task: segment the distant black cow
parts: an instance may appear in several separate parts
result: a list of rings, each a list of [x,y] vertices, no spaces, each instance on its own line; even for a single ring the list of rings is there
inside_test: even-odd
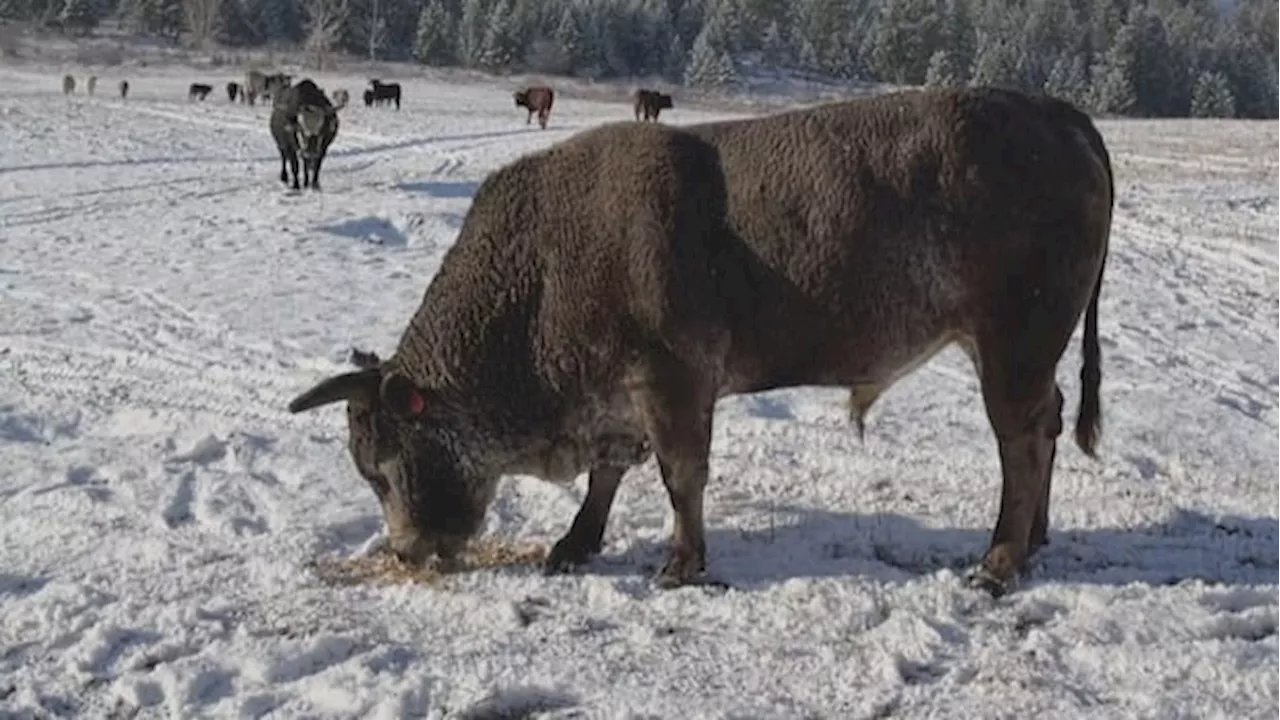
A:
[[[188,97],[189,100],[200,99],[202,102],[212,90],[212,86],[206,84],[194,83],[189,86]]]
[[[226,83],[226,89],[229,101],[231,102],[235,102],[239,94],[240,86],[238,82],[233,81]]]
[[[303,186],[320,191],[319,174],[323,159],[338,130],[339,124],[336,110],[321,90],[309,78],[276,94],[270,120],[270,129],[282,159],[281,182],[289,183],[288,169],[292,171],[292,189],[300,189],[298,177],[299,156],[303,161]]]
[[[636,90],[633,96],[633,107],[636,120],[640,120],[643,114],[643,121],[657,121],[661,110],[673,108],[672,95],[642,88]]]
[[[126,99],[129,89],[129,82],[126,80],[121,80],[119,84],[119,89],[120,95],[122,99]]]
[[[516,107],[525,107],[528,111],[526,124],[530,123],[533,116],[536,112],[541,129],[545,129],[554,100],[554,92],[551,88],[544,86],[533,86],[516,91],[513,95]]]
[[[401,86],[397,83],[383,83],[377,79],[370,79],[372,87],[365,95],[365,102],[367,106],[375,103],[379,105],[386,103],[394,102],[396,109],[399,110],[401,102]]]

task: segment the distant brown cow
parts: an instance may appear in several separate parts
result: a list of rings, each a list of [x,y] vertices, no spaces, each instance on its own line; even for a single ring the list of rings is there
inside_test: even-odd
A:
[[[674,108],[671,95],[641,88],[636,90],[633,96],[633,107],[636,120],[640,120],[643,114],[643,121],[657,121],[661,110]]]
[[[73,76],[69,75],[65,75],[62,81],[62,89],[65,95],[74,93],[75,87],[75,81]]]
[[[526,124],[530,123],[535,112],[538,118],[540,127],[545,130],[554,99],[554,92],[551,88],[544,86],[533,86],[516,91],[513,95],[516,107],[525,107],[528,111]]]

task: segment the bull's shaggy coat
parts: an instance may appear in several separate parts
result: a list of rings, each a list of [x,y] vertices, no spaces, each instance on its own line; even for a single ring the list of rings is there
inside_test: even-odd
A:
[[[893,382],[954,341],[974,358],[1004,474],[999,517],[976,581],[997,593],[1007,588],[1031,553],[1046,540],[1050,479],[1063,402],[1054,371],[1081,313],[1085,314],[1083,385],[1075,438],[1092,455],[1100,424],[1097,307],[1113,202],[1109,155],[1089,118],[1066,103],[993,89],[907,92],[752,119],[679,128],[631,122],[598,127],[497,170],[481,185],[460,232],[391,357],[360,356],[361,370],[325,380],[290,404],[293,412],[347,399],[351,449],[356,466],[381,499],[394,551],[409,559],[452,555],[479,529],[500,474],[521,472],[563,481],[589,470],[589,491],[571,527],[547,559],[550,569],[570,567],[596,553],[622,472],[654,452],[676,516],[671,551],[660,582],[672,586],[695,579],[706,566],[702,507],[715,399],[726,395],[800,385],[847,386],[856,421]]]

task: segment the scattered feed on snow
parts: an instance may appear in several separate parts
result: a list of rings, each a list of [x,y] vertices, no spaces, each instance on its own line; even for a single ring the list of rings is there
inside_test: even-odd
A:
[[[371,583],[376,584],[435,583],[453,573],[516,566],[531,566],[541,562],[546,557],[546,547],[540,544],[520,543],[485,537],[474,540],[458,559],[459,563],[445,570],[436,562],[415,566],[403,562],[388,551],[380,551],[367,555],[319,558],[315,562],[315,571],[323,581],[336,585]]]

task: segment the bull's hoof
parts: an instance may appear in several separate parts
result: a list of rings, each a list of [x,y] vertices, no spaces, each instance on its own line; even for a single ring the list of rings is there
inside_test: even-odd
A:
[[[554,545],[543,564],[544,574],[549,575],[563,574],[571,572],[576,568],[585,564],[602,549],[599,542],[593,544],[580,541],[567,534]]]
[[[968,575],[967,582],[970,588],[984,591],[994,598],[1000,598],[1016,589],[1017,581],[1016,576],[1006,579],[1002,579],[985,567],[979,566]]]
[[[689,585],[707,584],[705,561],[702,556],[677,551],[672,554],[663,568],[655,578],[655,585],[660,589],[672,589]]]

